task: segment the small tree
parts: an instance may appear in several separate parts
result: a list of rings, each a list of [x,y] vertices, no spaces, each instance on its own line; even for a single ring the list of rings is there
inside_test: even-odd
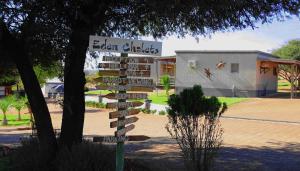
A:
[[[169,96],[170,84],[170,79],[169,75],[163,75],[161,78],[161,84],[163,85],[165,92],[166,90],[166,95]]]
[[[0,101],[0,108],[3,114],[2,126],[3,125],[7,125],[8,123],[6,115],[6,113],[12,104],[12,97],[10,96],[9,96],[2,98]]]
[[[298,39],[294,39],[296,40],[291,40],[287,42],[288,43],[279,48],[273,51],[272,54],[278,56],[283,59],[300,60],[300,40]],[[294,65],[279,65],[279,76],[288,81],[291,85],[291,99],[294,96],[292,92],[293,92],[297,83],[298,80],[298,88],[299,90],[300,82],[300,70],[299,66]]]
[[[222,142],[222,138],[223,130],[220,125],[219,118],[223,112],[227,109],[227,105],[225,103],[221,104],[216,97],[204,97],[201,86],[194,86],[193,88],[184,90],[178,95],[171,95],[168,101],[170,108],[168,109],[169,117],[169,122],[166,126],[167,130],[173,138],[175,138],[182,151],[187,170],[197,171],[202,170],[210,170],[213,165],[213,161]]]
[[[21,111],[25,106],[26,108],[26,103],[27,101],[25,97],[20,97],[14,96],[14,100],[12,104],[12,105],[18,112],[18,116],[17,120],[20,121],[21,119]]]

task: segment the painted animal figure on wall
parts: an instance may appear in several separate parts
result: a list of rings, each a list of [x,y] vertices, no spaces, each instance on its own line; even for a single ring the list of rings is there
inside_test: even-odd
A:
[[[220,69],[224,68],[226,63],[222,61],[220,61],[216,66],[217,69]]]

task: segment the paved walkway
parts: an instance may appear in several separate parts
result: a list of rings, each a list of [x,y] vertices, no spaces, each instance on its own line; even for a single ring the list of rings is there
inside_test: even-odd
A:
[[[224,129],[224,146],[217,161],[216,170],[297,170],[300,166],[300,123],[300,100],[280,99],[254,99],[240,103],[230,107],[221,120],[222,125]],[[165,126],[168,122],[167,116],[162,116],[147,114],[138,114],[139,120],[135,123],[136,127],[133,131],[129,132],[129,135],[146,135],[152,137],[150,140],[143,142],[127,143],[126,147],[127,157],[143,159],[150,164],[157,163],[157,169],[162,167],[158,165],[166,165],[170,166],[171,170],[183,170],[182,159],[180,156],[180,151],[174,140],[171,140]],[[89,108],[86,113],[84,131],[84,135],[113,135],[115,129],[109,128],[108,112],[114,110],[100,109],[93,109]],[[49,107],[52,114],[52,120],[55,128],[60,128],[61,120],[61,109],[56,105],[50,104]],[[1,136],[0,140],[15,140],[15,138],[6,138],[10,136],[14,137],[26,131],[4,132],[0,132]],[[153,160],[158,161],[164,162],[153,162]]]

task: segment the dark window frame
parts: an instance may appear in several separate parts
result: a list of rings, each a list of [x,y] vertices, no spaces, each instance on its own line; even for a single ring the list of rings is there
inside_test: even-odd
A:
[[[230,67],[231,73],[239,73],[239,63],[231,63],[231,69]]]

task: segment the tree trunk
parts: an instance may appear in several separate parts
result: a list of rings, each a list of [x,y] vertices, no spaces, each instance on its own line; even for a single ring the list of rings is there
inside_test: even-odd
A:
[[[0,21],[0,30],[2,33],[2,37],[0,38],[3,44],[2,45],[5,50],[5,55],[12,57],[16,65],[25,89],[28,99],[30,105],[33,113],[34,118],[36,122],[37,133],[40,144],[41,149],[43,152],[45,159],[50,160],[54,157],[57,149],[57,144],[52,125],[50,114],[46,103],[42,93],[40,85],[34,72],[33,67],[30,62],[28,56],[23,48],[22,44],[13,37],[8,30],[3,22]]]
[[[20,121],[21,121],[21,114],[19,109],[18,112],[18,116],[17,120]]]
[[[74,144],[82,142],[83,130],[84,121],[85,105],[85,100],[84,91],[85,81],[84,66],[86,55],[86,51],[88,46],[89,40],[89,34],[82,30],[77,28],[72,34],[70,40],[69,46],[70,48],[66,57],[65,63],[64,78],[64,95],[63,116],[61,128],[61,134],[60,141],[61,145],[65,145],[70,147]]]
[[[34,68],[30,65],[29,61],[23,58],[23,60],[19,58],[20,59],[15,59],[19,73],[20,73],[21,77],[31,108],[34,118],[36,126],[37,132],[38,137],[42,147],[48,152],[51,157],[53,157],[54,156],[57,149],[57,144],[51,120],[50,113],[48,109],[47,105],[42,93],[41,88],[38,81],[33,69]]]
[[[8,125],[7,116],[6,118],[6,113],[3,113],[3,117],[2,124],[4,126]]]

